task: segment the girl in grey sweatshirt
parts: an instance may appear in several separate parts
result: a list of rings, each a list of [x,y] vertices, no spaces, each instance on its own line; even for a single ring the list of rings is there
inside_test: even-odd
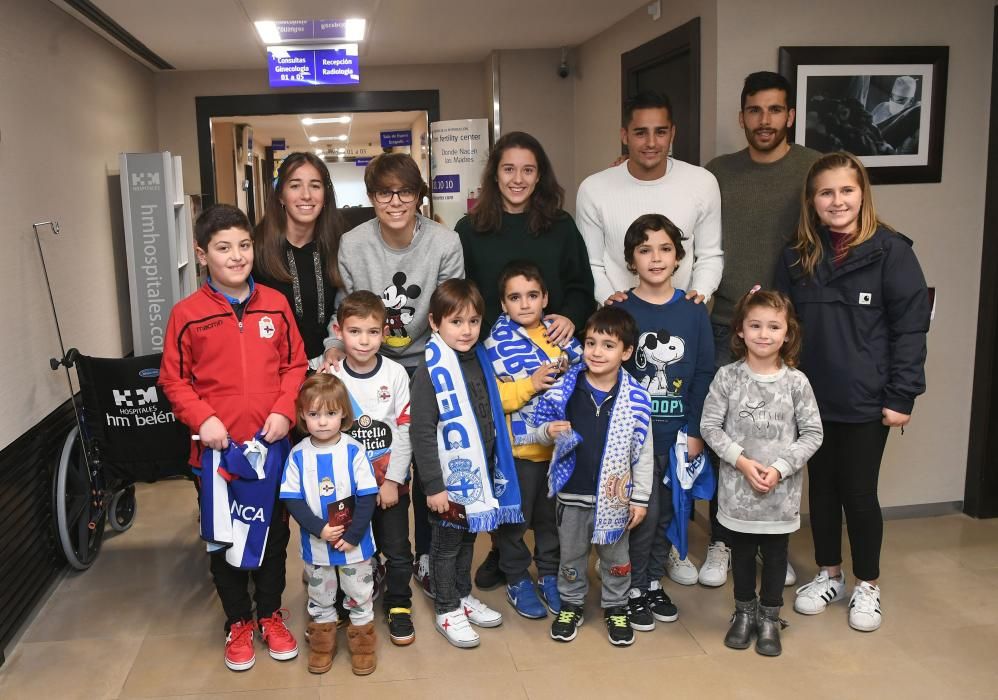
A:
[[[822,426],[816,400],[806,376],[795,368],[800,346],[800,331],[789,298],[777,292],[760,291],[756,288],[738,303],[732,323],[732,352],[739,360],[720,369],[713,380],[701,414],[701,436],[720,458],[718,521],[732,531],[732,565],[736,606],[735,618],[724,643],[733,648],[747,648],[752,633],[758,633],[757,652],[767,655],[780,654],[779,619],[790,534],[798,529],[804,465],[822,443]],[[756,598],[755,560],[757,551],[762,551],[763,563],[760,597]]]

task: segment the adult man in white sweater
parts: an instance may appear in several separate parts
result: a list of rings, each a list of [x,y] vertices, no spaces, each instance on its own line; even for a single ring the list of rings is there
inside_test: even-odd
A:
[[[630,157],[623,163],[594,174],[585,179],[578,190],[576,213],[577,224],[586,242],[594,279],[596,300],[601,303],[636,286],[636,276],[627,268],[624,256],[624,235],[631,223],[641,215],[655,213],[667,216],[682,232],[686,257],[673,276],[674,287],[687,291],[687,297],[698,303],[710,298],[720,283],[723,265],[721,242],[721,201],[717,180],[708,170],[670,157],[669,153],[676,131],[669,99],[660,93],[646,92],[629,99],[624,103],[621,136]],[[685,586],[698,582],[698,568],[687,558],[681,559],[673,546],[666,565],[670,579]]]
[[[664,214],[682,231],[688,256],[673,278],[674,285],[698,300],[709,299],[719,284],[723,265],[721,242],[721,206],[719,189],[715,177],[705,169],[671,158],[668,153],[676,132],[670,101],[663,94],[647,92],[625,101],[620,139],[627,147],[629,158],[623,163],[594,174],[585,179],[578,190],[576,217],[588,249],[595,285],[595,296],[600,304],[615,292],[628,290],[636,285],[636,276],[626,268],[623,242],[625,231],[638,216],[650,213]]]

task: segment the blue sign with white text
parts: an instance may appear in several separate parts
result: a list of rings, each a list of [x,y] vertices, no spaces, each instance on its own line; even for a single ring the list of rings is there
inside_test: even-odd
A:
[[[384,131],[380,132],[381,144],[383,148],[387,148],[401,146],[412,146],[412,134],[411,130],[395,130],[393,131]]]
[[[432,184],[432,193],[442,193],[461,192],[460,179],[460,174],[450,174],[446,175],[438,175],[433,177]]]
[[[358,58],[355,44],[346,47],[310,49],[283,47],[278,46],[268,47],[268,69],[270,86],[278,88],[305,85],[355,85],[360,83]]]
[[[371,162],[372,158],[368,157],[363,158],[359,158],[355,159],[355,165],[361,167],[365,167]]]

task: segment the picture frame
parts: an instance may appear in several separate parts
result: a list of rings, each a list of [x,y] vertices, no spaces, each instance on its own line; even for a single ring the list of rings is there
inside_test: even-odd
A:
[[[865,164],[874,185],[941,182],[949,46],[868,46],[858,47],[820,46],[784,46],[779,48],[779,71],[795,88],[796,119],[792,132],[792,141],[822,152],[849,150]]]

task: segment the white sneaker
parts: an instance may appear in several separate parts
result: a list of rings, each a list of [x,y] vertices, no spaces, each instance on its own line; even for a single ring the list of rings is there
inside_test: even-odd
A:
[[[823,612],[828,604],[843,600],[846,593],[846,589],[844,572],[840,572],[838,578],[829,578],[827,570],[822,569],[813,580],[797,589],[794,605],[794,610],[799,613],[807,615],[814,615]]]
[[[469,622],[480,627],[496,627],[502,624],[502,617],[501,613],[490,608],[484,603],[471,594],[461,599],[462,612],[466,615]]]
[[[882,618],[880,603],[880,590],[878,586],[865,582],[860,582],[853,590],[852,596],[849,605],[849,623],[852,628],[860,631],[869,632],[875,631],[881,626]]]
[[[797,581],[797,576],[795,571],[792,565],[788,559],[787,564],[784,586],[786,587],[793,586]]]
[[[704,563],[699,572],[698,579],[700,584],[709,587],[717,587],[722,586],[726,583],[728,571],[731,567],[731,550],[722,542],[716,542],[709,545]]]
[[[455,610],[444,614],[436,614],[435,628],[453,645],[460,648],[470,648],[477,647],[480,643],[479,635],[471,626],[463,608],[459,608]]]
[[[797,581],[797,575],[791,563],[788,558],[786,570],[784,586],[786,587],[793,586]],[[762,565],[762,557],[761,553],[757,553],[756,558],[759,565]]]
[[[674,545],[670,550],[666,563],[667,572],[670,578],[675,582],[682,585],[695,585],[698,581],[699,573],[697,567],[687,558],[680,559],[679,554]]]

